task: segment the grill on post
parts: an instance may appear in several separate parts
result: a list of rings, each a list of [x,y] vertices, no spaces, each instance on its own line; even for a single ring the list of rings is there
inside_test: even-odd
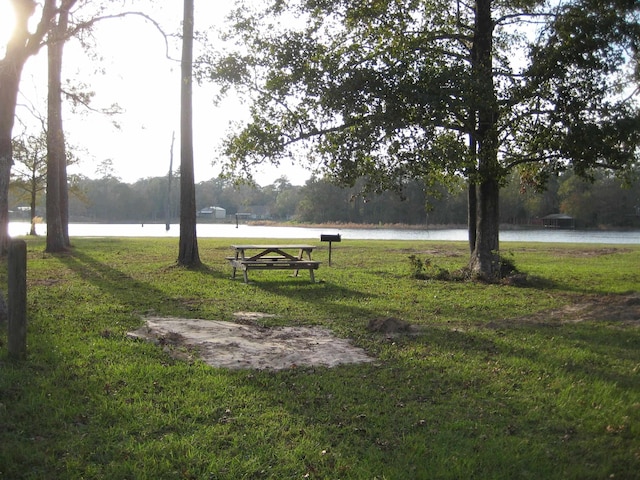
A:
[[[335,242],[341,242],[341,235],[339,234],[321,234],[320,239],[321,242],[329,242],[329,266],[331,266],[332,247],[332,243]]]

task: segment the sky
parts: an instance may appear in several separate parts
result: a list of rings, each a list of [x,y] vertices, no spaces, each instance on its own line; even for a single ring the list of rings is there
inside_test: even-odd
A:
[[[68,142],[81,160],[78,166],[71,167],[68,173],[80,173],[91,178],[100,177],[99,165],[110,160],[113,175],[128,183],[132,183],[139,179],[167,175],[169,168],[172,134],[176,137],[173,153],[174,172],[180,162],[179,120],[180,110],[180,44],[176,38],[167,59],[164,39],[152,24],[139,17],[102,21],[94,30],[96,48],[88,55],[75,40],[65,46],[63,65],[63,83],[68,78],[73,84],[85,83],[95,94],[91,105],[96,109],[107,108],[116,102],[123,113],[112,116],[91,112],[71,112],[69,108],[63,121]],[[247,107],[236,98],[229,98],[219,105],[214,105],[215,85],[194,85],[193,109],[194,113],[194,170],[196,182],[206,181],[219,175],[220,167],[211,164],[222,157],[218,152],[221,141],[233,121],[241,121],[246,117]],[[14,129],[14,135],[21,131],[23,123],[34,124],[30,108],[46,113],[46,50],[29,60],[23,73],[18,113],[20,120]],[[196,0],[196,31],[220,23],[232,1]],[[155,10],[147,10],[169,34],[179,31],[182,18],[182,2],[177,0],[156,3]],[[293,184],[302,185],[311,174],[298,166],[267,167],[253,174],[259,185],[268,185],[285,174]],[[4,45],[11,26],[9,0],[0,0],[0,44]]]

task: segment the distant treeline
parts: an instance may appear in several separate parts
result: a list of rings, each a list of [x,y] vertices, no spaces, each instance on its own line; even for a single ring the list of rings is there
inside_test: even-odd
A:
[[[388,192],[381,194],[361,195],[362,185],[358,184],[351,188],[339,187],[323,179],[312,177],[302,186],[294,186],[283,176],[273,184],[264,187],[243,185],[237,186],[227,180],[213,179],[196,185],[196,202],[198,211],[211,207],[225,208],[228,219],[234,219],[236,213],[243,213],[254,219],[311,223],[343,222],[347,223],[429,225],[465,225],[467,221],[467,193],[463,184],[446,187],[441,185],[427,187],[419,182],[409,182],[400,194]],[[613,227],[640,228],[640,180],[626,186],[618,179],[602,174],[592,182],[584,181],[570,173],[550,179],[546,191],[539,193],[524,187],[516,176],[502,189],[500,208],[501,222],[505,224],[541,224],[541,219],[549,214],[564,213],[573,216],[577,228]],[[179,217],[179,181],[172,180],[171,199],[167,199],[168,181],[166,177],[146,178],[129,185],[110,175],[100,179],[75,178],[70,201],[70,217],[72,221],[115,222],[165,222],[167,218],[174,223]],[[28,217],[25,201],[13,198],[12,205],[13,214]],[[37,215],[44,216],[44,196],[38,199]],[[201,215],[202,222],[212,215]]]

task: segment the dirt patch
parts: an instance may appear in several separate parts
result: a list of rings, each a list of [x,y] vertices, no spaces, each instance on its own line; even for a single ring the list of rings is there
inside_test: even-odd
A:
[[[129,333],[129,337],[151,341],[162,346],[164,350],[175,358],[186,359],[199,358],[211,366],[236,369],[268,369],[279,370],[302,366],[319,366],[332,367],[342,364],[372,362],[373,358],[367,355],[365,351],[350,344],[348,340],[336,337],[327,329],[320,327],[279,327],[269,328],[255,324],[263,315],[249,312],[236,316],[241,323],[211,320],[155,317],[146,318],[146,326]]]
[[[267,327],[260,325],[260,321],[272,315],[256,312],[237,312],[235,316],[235,322],[195,319],[147,317],[145,326],[128,334],[132,338],[154,342],[160,346],[172,357],[183,360],[200,359],[211,366],[234,369],[266,369],[279,370],[297,367],[316,366],[334,367],[341,364],[364,363],[375,361],[365,351],[354,346],[346,339],[335,337],[330,330],[320,327]],[[624,327],[640,327],[640,292],[626,295],[584,296],[572,304],[558,309],[548,310],[521,317],[494,321],[487,324],[487,328],[508,328],[520,324],[558,325],[590,321],[611,323]],[[390,317],[372,319],[367,326],[369,331],[389,336],[402,335],[421,332],[420,328],[397,318]]]
[[[537,324],[558,325],[591,321],[596,322],[613,322],[618,325],[625,326],[640,326],[640,293],[632,293],[634,294],[622,295],[584,296],[572,304],[558,309],[548,310],[521,317],[492,322],[487,326],[494,327],[500,327],[517,324]]]

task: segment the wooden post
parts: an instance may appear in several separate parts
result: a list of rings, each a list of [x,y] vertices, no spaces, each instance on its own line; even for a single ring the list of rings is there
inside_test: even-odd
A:
[[[8,352],[10,358],[22,360],[26,358],[27,350],[27,327],[26,304],[27,297],[26,280],[26,242],[22,240],[12,240],[9,245],[8,256]]]

